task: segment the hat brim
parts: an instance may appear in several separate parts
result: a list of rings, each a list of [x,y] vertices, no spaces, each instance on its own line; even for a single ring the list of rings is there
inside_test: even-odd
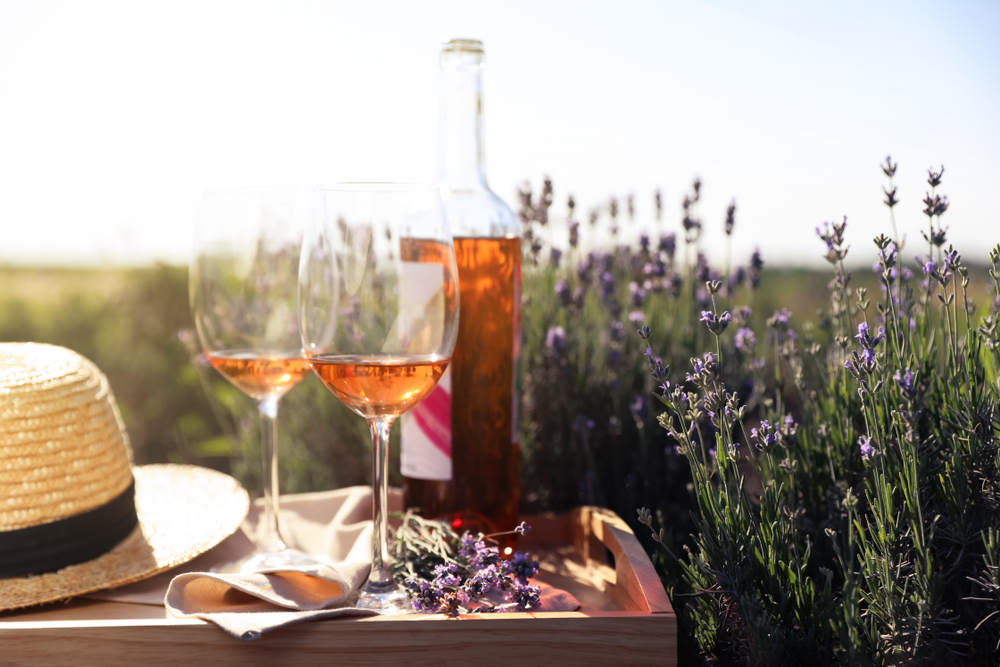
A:
[[[138,581],[187,562],[208,550],[236,531],[246,516],[249,506],[248,493],[231,477],[219,472],[195,466],[162,464],[134,467],[135,496],[139,525],[124,540],[98,558],[46,574],[0,580],[0,611],[14,609],[67,598]]]

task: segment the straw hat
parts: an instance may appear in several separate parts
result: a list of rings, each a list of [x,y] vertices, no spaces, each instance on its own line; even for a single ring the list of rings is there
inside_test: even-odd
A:
[[[66,348],[30,343],[0,343],[0,610],[14,609],[134,582],[183,563],[210,549],[238,528],[250,504],[246,492],[228,475],[195,466],[167,465],[132,466],[132,455],[122,421],[106,378],[91,362]]]

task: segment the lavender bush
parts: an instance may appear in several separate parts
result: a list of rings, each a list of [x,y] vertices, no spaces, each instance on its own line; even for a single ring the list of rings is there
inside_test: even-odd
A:
[[[656,323],[639,328],[657,398],[667,409],[657,419],[688,464],[696,500],[694,544],[677,549],[662,527],[651,534],[682,574],[666,574],[685,632],[703,656],[718,664],[779,665],[999,664],[1000,660],[1000,431],[1000,343],[997,326],[999,245],[990,254],[993,297],[981,307],[971,301],[969,269],[948,242],[941,220],[949,201],[938,193],[944,168],[928,176],[926,247],[915,251],[915,263],[904,261],[904,239],[882,235],[875,239],[880,294],[851,289],[852,275],[845,269],[847,221],[825,225],[817,230],[834,273],[830,286],[831,299],[818,327],[794,332],[787,311],[776,311],[759,334],[739,321],[746,316],[712,276],[706,282],[712,300],[700,317],[704,345],[685,372],[672,371],[655,355],[663,350]],[[888,158],[882,169],[889,180],[885,202],[891,213],[898,202],[892,180],[897,168]],[[637,519],[651,527],[670,523],[642,508]]]
[[[634,508],[645,504],[676,518],[665,533],[666,542],[677,547],[694,527],[685,521],[693,501],[687,488],[691,476],[671,437],[658,427],[650,403],[653,384],[631,371],[642,363],[643,346],[630,334],[642,325],[652,326],[657,350],[671,363],[688,359],[713,337],[697,319],[711,307],[713,295],[752,304],[763,265],[757,252],[747,267],[711,268],[700,250],[700,181],[695,181],[684,201],[682,228],[672,233],[662,220],[662,194],[654,195],[655,215],[642,224],[635,220],[635,200],[632,194],[590,211],[580,222],[573,197],[568,198],[565,238],[556,240],[549,212],[554,200],[552,183],[547,179],[536,197],[527,186],[521,192],[520,213],[526,229],[526,266],[524,282],[522,377],[522,510],[528,512],[565,509],[583,504],[608,506],[624,517],[634,517]],[[719,221],[729,236],[736,221],[735,203]],[[732,364],[731,377],[747,386],[752,380],[740,365]],[[749,310],[735,314],[732,322],[716,326],[748,326]],[[585,246],[607,249],[584,251]]]

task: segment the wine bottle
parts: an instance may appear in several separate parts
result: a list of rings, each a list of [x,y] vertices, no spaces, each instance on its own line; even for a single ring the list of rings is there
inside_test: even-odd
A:
[[[448,519],[456,529],[488,533],[513,530],[519,518],[520,458],[517,416],[517,363],[520,349],[521,229],[517,215],[488,188],[484,172],[482,78],[485,54],[480,40],[456,39],[444,43],[440,56],[441,86],[439,141],[439,181],[454,240],[459,277],[460,319],[458,339],[449,369],[430,395],[403,416],[401,462],[406,506],[419,508],[425,517]],[[512,545],[512,539],[504,539],[501,546]]]

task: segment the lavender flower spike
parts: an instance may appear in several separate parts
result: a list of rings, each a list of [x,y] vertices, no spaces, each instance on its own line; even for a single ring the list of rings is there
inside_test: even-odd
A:
[[[704,322],[710,331],[717,336],[722,334],[732,320],[731,314],[727,311],[718,316],[711,311],[702,311],[700,321]]]
[[[734,339],[735,347],[747,355],[752,355],[756,342],[754,331],[746,327],[744,327],[737,330]]]
[[[916,384],[915,379],[915,373],[906,367],[905,372],[897,369],[893,379],[899,388],[902,395],[909,400],[913,400],[919,395],[919,389]]]
[[[863,461],[867,464],[869,464],[876,460],[879,455],[879,451],[875,447],[871,445],[871,438],[867,436],[859,436],[858,443],[860,447],[860,451]]]

